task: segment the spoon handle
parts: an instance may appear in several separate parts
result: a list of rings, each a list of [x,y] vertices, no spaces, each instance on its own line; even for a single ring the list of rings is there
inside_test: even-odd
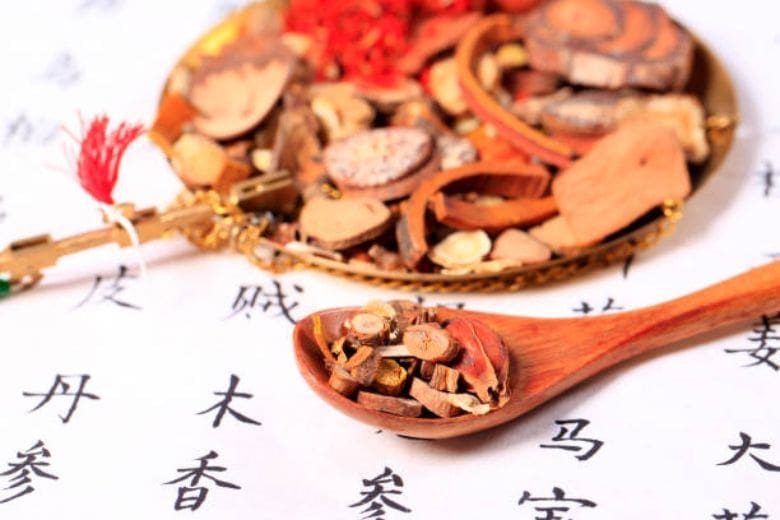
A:
[[[685,296],[651,307],[628,313],[624,317],[634,322],[634,330],[638,332],[624,347],[620,357],[624,359],[737,322],[757,318],[761,315],[780,312],[780,260],[757,268]]]

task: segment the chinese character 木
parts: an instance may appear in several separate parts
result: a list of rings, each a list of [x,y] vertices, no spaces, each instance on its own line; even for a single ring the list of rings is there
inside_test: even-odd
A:
[[[583,507],[595,508],[597,504],[591,500],[567,498],[564,491],[560,488],[554,487],[552,491],[553,497],[533,497],[530,492],[525,491],[517,504],[521,506],[527,502],[537,502],[548,503],[551,505],[545,505],[535,506],[535,510],[538,514],[544,516],[536,516],[534,520],[563,520],[564,516],[559,516],[559,513],[566,513],[570,510],[570,506],[566,503],[577,505]]]
[[[559,420],[555,421],[556,425],[560,426],[560,430],[552,440],[563,444],[543,444],[539,447],[559,449],[569,451],[579,452],[586,448],[582,444],[590,446],[585,453],[575,456],[578,460],[583,461],[587,460],[593,456],[604,444],[601,440],[578,437],[579,433],[591,422],[584,419],[574,419],[570,420]],[[569,442],[569,444],[564,443]]]
[[[761,321],[756,323],[755,327],[752,331],[754,335],[748,338],[748,341],[756,343],[755,347],[738,349],[725,349],[725,352],[730,354],[737,353],[747,353],[756,361],[744,366],[749,367],[764,365],[776,371],[780,370],[780,366],[773,358],[780,348],[780,336],[774,326],[780,325],[780,313],[773,316],[762,315]]]
[[[78,309],[94,299],[99,292],[100,296],[95,303],[104,303],[109,302],[121,307],[136,310],[141,310],[141,307],[137,305],[120,298],[119,295],[127,289],[123,282],[128,279],[135,279],[136,276],[129,274],[128,268],[124,265],[120,265],[116,276],[108,283],[104,283],[105,279],[101,276],[97,276],[89,293],[76,307]]]
[[[770,517],[765,513],[761,513],[761,506],[756,503],[751,501],[751,509],[749,512],[741,514],[741,519],[742,520],[768,519]],[[723,509],[722,513],[714,514],[713,513],[712,518],[718,520],[735,520],[740,519],[740,515],[739,514],[728,509]]]
[[[734,463],[747,454],[763,469],[769,471],[780,471],[780,467],[766,461],[749,452],[752,450],[767,450],[771,448],[771,445],[767,443],[753,443],[751,437],[747,434],[743,432],[740,432],[741,445],[729,445],[730,450],[735,451],[734,456],[729,460],[716,464],[719,465],[729,465]]]
[[[41,393],[23,392],[23,396],[28,397],[43,397],[39,404],[29,411],[32,412],[36,411],[44,406],[54,397],[71,397],[72,399],[69,410],[65,416],[59,416],[63,423],[68,423],[70,419],[76,410],[79,402],[82,397],[89,399],[96,400],[100,399],[97,395],[84,392],[85,387],[90,378],[90,375],[63,375],[57,374],[54,383],[46,393]],[[78,389],[74,392],[71,391],[71,386],[66,380],[79,378]]]
[[[219,427],[225,414],[228,413],[240,422],[258,425],[262,424],[230,408],[230,404],[233,398],[240,398],[249,399],[253,397],[252,394],[236,392],[236,389],[240,380],[237,375],[231,374],[229,387],[226,392],[214,392],[214,395],[225,397],[213,406],[196,414],[202,415],[217,410],[217,413],[212,424],[213,428]]]
[[[363,479],[363,486],[370,489],[359,492],[364,497],[357,502],[349,505],[349,507],[359,507],[366,506],[366,508],[360,511],[360,514],[365,514],[362,519],[376,519],[380,520],[384,518],[386,514],[384,508],[387,507],[405,513],[411,512],[411,509],[407,508],[396,501],[388,497],[388,495],[401,495],[403,491],[394,488],[402,488],[404,484],[402,478],[394,473],[391,468],[385,467],[384,472],[372,479]],[[395,489],[388,489],[385,487],[391,487]]]
[[[276,316],[284,316],[292,325],[298,322],[292,317],[292,310],[296,308],[300,303],[296,301],[288,301],[289,295],[284,292],[281,285],[277,280],[272,281],[273,290],[269,292],[264,291],[263,287],[259,285],[251,285],[241,286],[232,306],[233,313],[228,317],[231,318],[239,314],[243,313],[247,319],[251,319],[251,311],[255,309],[260,309],[262,313],[266,313],[272,309],[278,309],[280,313]],[[303,288],[294,284],[292,289],[298,293],[303,293]]]
[[[6,503],[36,491],[32,485],[34,477],[45,478],[58,481],[58,477],[42,469],[51,465],[41,460],[50,458],[51,454],[40,439],[36,444],[26,451],[17,453],[18,462],[8,463],[9,469],[0,473],[0,477],[7,477],[9,486],[4,488],[4,491],[8,491],[11,495],[6,497],[0,494],[0,504]]]
[[[178,511],[188,509],[194,511],[201,507],[205,500],[209,491],[208,487],[199,485],[202,478],[210,480],[215,484],[220,487],[232,489],[242,489],[238,485],[218,479],[206,473],[211,472],[222,472],[226,471],[226,467],[214,466],[209,466],[209,461],[216,459],[218,456],[217,452],[211,451],[206,455],[196,459],[200,464],[195,468],[189,468],[177,469],[177,472],[185,474],[182,476],[170,481],[164,483],[164,485],[170,485],[188,481],[188,485],[183,485],[178,488],[177,498],[174,505],[174,509]]]

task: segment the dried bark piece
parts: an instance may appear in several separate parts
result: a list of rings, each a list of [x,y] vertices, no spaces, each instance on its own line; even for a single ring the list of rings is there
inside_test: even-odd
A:
[[[548,197],[537,199],[527,198],[506,200],[487,206],[483,204],[467,202],[461,198],[446,195],[440,192],[432,196],[431,207],[437,220],[446,226],[461,230],[484,230],[490,232],[499,231],[512,227],[524,227],[537,224],[553,216],[558,212],[557,205],[553,197]]]
[[[432,137],[427,133],[416,128],[383,128],[362,132],[330,145],[325,149],[324,158],[328,174],[339,188],[367,188],[380,186],[402,178],[417,169],[430,158],[433,147]]]
[[[476,336],[495,371],[498,382],[497,391],[497,406],[502,406],[508,401],[509,393],[508,383],[509,367],[509,358],[508,351],[501,337],[492,329],[478,320],[468,320],[470,325],[473,329]]]
[[[387,337],[389,330],[389,323],[385,318],[369,312],[362,312],[354,315],[347,323],[347,329],[351,337],[361,344],[374,346],[382,344]]]
[[[375,377],[371,386],[382,394],[395,396],[399,395],[403,390],[406,384],[407,378],[407,371],[398,362],[391,359],[382,359]]]
[[[482,120],[493,125],[500,135],[525,152],[547,163],[560,167],[569,166],[572,152],[567,146],[557,142],[521,121],[505,110],[501,104],[482,88],[474,70],[480,55],[499,44],[515,40],[518,36],[522,36],[522,31],[510,15],[498,14],[482,18],[462,40],[458,46],[456,53],[459,80],[465,100],[472,112]]]
[[[408,43],[408,49],[395,65],[398,70],[408,75],[413,75],[420,71],[430,58],[441,52],[454,47],[471,26],[479,20],[482,14],[476,11],[462,14],[451,15],[445,14],[435,15],[422,18],[413,28]]]
[[[192,83],[189,95],[191,102],[201,114],[193,119],[193,124],[203,134],[216,139],[229,139],[244,134],[260,123],[271,110],[279,98],[292,72],[294,61],[289,52],[280,44],[268,44],[269,48],[257,58],[226,56],[222,63],[202,67],[193,74]]]
[[[379,370],[380,364],[382,360],[381,356],[371,346],[361,346],[347,362],[344,367],[354,379],[364,386],[369,386],[374,381]]]
[[[673,131],[663,124],[647,120],[643,120],[624,125],[614,133],[604,138],[595,145],[591,152],[557,177],[552,184],[552,190],[561,214],[566,221],[578,243],[596,242],[625,227],[654,207],[660,206],[667,200],[684,200],[690,192],[691,186],[683,150]]]
[[[407,399],[382,395],[364,391],[358,392],[357,402],[368,409],[384,412],[406,417],[419,417],[422,415],[423,407],[421,403],[412,399]]]
[[[302,233],[311,238],[324,247],[335,250],[342,250],[375,238],[385,231],[391,222],[391,212],[385,205],[375,199],[355,198],[331,199],[320,197],[307,201],[301,211],[299,218]]]
[[[459,231],[451,234],[431,249],[428,255],[432,262],[446,268],[456,268],[477,263],[489,254],[492,248],[492,242],[486,232],[482,230],[474,231]]]
[[[482,340],[474,321],[463,319],[453,319],[445,329],[455,342],[461,346],[462,353],[459,359],[451,367],[459,372],[468,386],[472,389],[483,403],[490,404],[499,394],[499,380],[494,366],[489,358]]]
[[[433,373],[437,364],[432,362],[423,360],[420,365],[420,377],[429,382],[433,375]]]
[[[468,133],[467,138],[476,148],[481,161],[492,162],[505,160],[509,162],[528,162],[529,158],[527,154],[513,145],[507,140],[500,136],[491,125],[481,125],[476,129]]]
[[[636,1],[608,0],[554,0],[544,4],[529,17],[526,26],[526,43],[531,65],[539,70],[559,73],[571,82],[595,87],[614,89],[629,86],[662,90],[679,90],[686,84],[691,71],[694,46],[689,35],[670,19],[663,9]]]
[[[433,324],[426,323],[408,327],[404,332],[402,342],[413,356],[422,360],[438,363],[444,363],[450,361],[458,354],[460,347],[451,339],[449,334],[437,324]]]
[[[569,87],[564,87],[551,94],[544,96],[532,96],[516,102],[510,108],[511,112],[526,123],[535,126],[541,124],[541,118],[545,108],[552,104],[566,99],[574,94],[574,90]]]
[[[411,397],[417,400],[427,409],[439,417],[446,418],[454,417],[461,414],[461,410],[450,402],[446,393],[434,389],[429,386],[422,380],[418,378],[413,378],[409,392]]]
[[[550,248],[543,243],[527,233],[518,229],[508,229],[496,238],[490,258],[496,260],[512,260],[517,262],[522,265],[528,265],[546,262],[551,258],[552,252]]]
[[[457,392],[460,377],[460,373],[456,370],[441,364],[436,364],[431,375],[429,384],[434,389],[451,393]]]
[[[560,78],[557,74],[531,69],[523,69],[510,72],[504,79],[504,84],[514,100],[521,100],[528,97],[547,96],[552,94],[559,90]]]
[[[340,394],[351,399],[361,386],[357,380],[351,376],[349,372],[341,366],[337,365],[333,365],[331,373],[328,382],[330,387]]]
[[[450,185],[462,180],[487,179],[500,182],[495,184],[504,184],[508,181],[513,181],[512,185],[514,196],[538,197],[544,193],[549,182],[549,174],[543,167],[521,163],[506,163],[480,162],[452,170],[444,171],[425,181],[416,189],[401,211],[401,217],[395,229],[400,252],[407,267],[414,269],[428,251],[425,228],[425,213],[429,199],[437,192]],[[484,185],[479,191],[489,193]]]
[[[171,162],[174,169],[185,184],[190,187],[204,187],[209,186],[219,191],[225,191],[235,182],[248,178],[251,172],[249,165],[241,161],[229,158],[225,150],[217,143],[207,137],[197,134],[184,134],[173,144]]]

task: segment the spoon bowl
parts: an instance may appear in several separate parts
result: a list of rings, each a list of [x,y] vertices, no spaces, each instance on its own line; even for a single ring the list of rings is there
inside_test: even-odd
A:
[[[512,316],[444,308],[436,309],[436,321],[443,321],[460,317],[481,321],[500,335],[507,347],[510,363],[508,386],[510,397],[507,405],[483,415],[462,415],[452,418],[409,418],[371,410],[335,392],[328,384],[329,373],[314,338],[314,315],[306,317],[296,325],[293,338],[296,360],[301,374],[314,391],[330,405],[357,420],[405,435],[420,438],[448,438],[481,431],[512,420],[570,388],[618,363],[697,335],[744,320],[754,319],[761,314],[780,311],[780,262],[774,262],[683,297],[644,309],[595,317],[549,319]],[[339,337],[342,323],[360,309],[356,307],[325,310],[315,314],[320,317],[324,338],[330,343]]]

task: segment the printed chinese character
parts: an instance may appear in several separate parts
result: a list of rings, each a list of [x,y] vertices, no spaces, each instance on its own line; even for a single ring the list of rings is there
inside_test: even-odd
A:
[[[723,509],[722,513],[712,515],[712,518],[718,520],[735,520],[739,519],[743,520],[766,519],[770,517],[766,514],[761,512],[761,506],[756,503],[751,501],[751,510],[748,512],[741,515],[728,509]]]
[[[90,375],[63,375],[57,374],[54,383],[46,393],[41,393],[23,392],[23,396],[28,397],[43,397],[39,404],[30,410],[30,413],[38,410],[48,403],[53,397],[67,397],[72,398],[70,408],[65,416],[59,416],[63,423],[68,423],[76,410],[81,397],[98,401],[99,396],[84,391],[86,385],[90,378]],[[71,391],[71,386],[66,380],[78,379],[78,387],[76,391]]]
[[[58,477],[43,470],[51,464],[40,459],[50,459],[51,454],[40,439],[36,444],[26,451],[17,453],[17,462],[7,463],[8,470],[0,472],[0,476],[7,480],[8,484],[0,495],[0,505],[34,492],[33,482],[36,477],[58,480]]]
[[[586,301],[581,301],[580,306],[571,310],[576,313],[580,313],[584,315],[588,315],[592,312],[596,311],[596,307],[594,307]],[[615,306],[615,300],[611,297],[609,297],[604,305],[601,307],[600,312],[605,313],[612,311],[616,311],[623,310],[623,307],[619,307]]]
[[[57,85],[64,88],[69,87],[78,82],[81,77],[81,72],[72,55],[67,52],[62,52],[53,59],[48,66],[42,76],[43,80]]]
[[[780,467],[764,460],[749,452],[752,450],[767,450],[771,448],[771,445],[767,443],[753,443],[751,437],[747,434],[743,432],[740,432],[741,445],[729,445],[730,449],[735,452],[734,456],[730,459],[724,462],[719,463],[716,465],[729,465],[734,463],[747,454],[763,469],[769,471],[780,471]]]
[[[250,399],[254,395],[247,393],[235,392],[240,380],[237,375],[231,375],[229,387],[226,392],[214,392],[214,395],[223,397],[223,399],[213,406],[196,414],[201,415],[217,410],[216,415],[212,424],[213,428],[219,427],[225,414],[228,413],[240,422],[258,425],[261,425],[261,423],[242,414],[230,407],[233,398],[239,398]]]
[[[551,440],[562,444],[543,444],[539,447],[546,448],[562,449],[567,451],[582,452],[587,446],[587,451],[575,457],[579,460],[584,461],[590,458],[605,444],[600,440],[578,437],[579,433],[591,422],[584,419],[573,419],[571,420],[558,420],[554,423],[560,427],[560,431]]]
[[[776,185],[776,178],[777,172],[775,172],[771,161],[764,161],[763,168],[758,174],[763,188],[763,196],[766,198],[770,197]]]
[[[465,309],[465,302],[446,302],[444,303],[437,303],[435,307],[442,307],[456,309]],[[426,306],[426,298],[420,295],[416,295],[416,300],[417,304],[421,306]]]
[[[50,143],[56,138],[60,130],[60,125],[56,122],[52,120],[41,118],[34,119],[22,112],[10,119],[6,119],[0,129],[2,133],[2,137],[0,141],[6,147],[16,143],[20,144],[43,145]]]
[[[141,310],[141,307],[137,305],[120,298],[120,294],[126,290],[126,281],[136,279],[135,275],[129,274],[129,269],[124,265],[120,265],[116,276],[112,279],[107,281],[103,276],[96,276],[92,287],[88,295],[74,308],[79,308],[91,301],[94,303],[111,303],[123,308],[137,310]]]
[[[780,370],[780,366],[777,361],[773,359],[778,350],[780,350],[780,336],[774,326],[780,325],[780,313],[773,316],[763,315],[761,321],[754,324],[753,335],[747,340],[756,344],[751,348],[733,349],[725,349],[725,352],[730,354],[737,353],[746,353],[755,361],[744,366],[751,367],[765,365],[775,371]]]
[[[412,510],[392,499],[387,495],[393,495],[400,496],[403,492],[398,488],[403,488],[404,484],[402,478],[394,473],[391,468],[385,467],[383,473],[372,479],[363,479],[363,486],[368,489],[359,493],[364,497],[357,502],[349,505],[350,508],[367,506],[360,513],[363,519],[382,519],[386,514],[385,507],[404,513],[408,513]]]
[[[272,281],[273,289],[270,291],[265,291],[261,285],[251,285],[241,286],[237,295],[232,305],[232,314],[227,318],[232,318],[243,313],[246,319],[251,319],[253,310],[258,309],[262,312],[267,314],[271,309],[280,311],[276,316],[286,318],[292,325],[298,322],[292,315],[292,311],[300,304],[296,301],[289,301],[290,295],[284,292],[281,285],[277,280]],[[292,284],[292,290],[297,293],[303,293],[303,289],[300,285]]]
[[[220,487],[232,489],[241,489],[241,487],[235,484],[221,480],[207,473],[212,472],[224,472],[228,468],[217,466],[209,466],[209,461],[216,459],[218,455],[215,451],[210,451],[207,455],[193,460],[200,462],[199,467],[178,469],[177,472],[184,474],[180,477],[164,483],[164,485],[171,485],[188,481],[186,485],[178,486],[177,498],[174,504],[174,509],[178,511],[188,509],[194,511],[201,507],[205,500],[210,489],[204,485],[199,485],[202,479],[207,479]]]
[[[530,492],[525,491],[517,504],[521,506],[527,502],[537,502],[546,504],[533,507],[537,513],[533,520],[564,520],[564,517],[559,515],[561,513],[568,513],[571,506],[566,504],[576,505],[580,507],[596,508],[597,504],[591,500],[581,499],[567,498],[564,491],[560,488],[554,487],[552,492],[553,496],[542,498],[533,497]]]
[[[627,279],[631,267],[632,267],[635,257],[635,255],[631,254],[633,255],[628,256],[624,262],[622,269],[622,274],[624,279]]]

